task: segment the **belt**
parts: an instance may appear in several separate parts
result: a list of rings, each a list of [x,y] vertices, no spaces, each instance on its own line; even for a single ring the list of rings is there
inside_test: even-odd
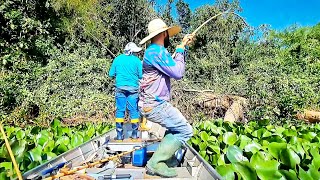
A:
[[[153,108],[149,107],[145,107],[144,109],[143,107],[143,111],[146,113],[150,112],[150,110],[151,112]]]

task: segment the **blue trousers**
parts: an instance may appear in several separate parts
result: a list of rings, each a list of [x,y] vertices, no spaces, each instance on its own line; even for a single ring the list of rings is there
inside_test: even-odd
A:
[[[178,140],[184,144],[193,136],[193,131],[192,126],[188,123],[186,119],[178,109],[174,107],[169,103],[165,102],[153,108],[151,111],[147,112],[143,111],[143,109],[141,110],[142,114],[146,117],[146,119],[159,124],[164,127],[167,128],[168,133],[170,133],[174,135]]]
[[[125,115],[126,109],[128,109],[130,117],[132,123],[137,123],[139,120],[140,114],[138,108],[138,91],[136,90],[132,90],[116,89],[116,93],[115,97],[116,103],[116,119],[124,119]]]

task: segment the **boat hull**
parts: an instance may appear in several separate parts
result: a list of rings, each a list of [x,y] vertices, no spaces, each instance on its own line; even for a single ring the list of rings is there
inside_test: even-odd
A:
[[[133,142],[129,140],[128,141],[118,142],[113,141],[113,139],[116,135],[115,129],[113,129],[108,132],[104,134],[94,138],[76,148],[72,149],[45,163],[23,174],[23,179],[42,179],[38,177],[45,177],[41,174],[46,170],[51,169],[59,165],[67,163],[73,167],[81,166],[86,161],[91,158],[93,153],[97,154],[106,147],[108,147],[109,151],[116,152],[124,152],[142,144],[142,142]],[[198,154],[197,151],[187,144],[185,147],[185,152],[183,158],[179,166],[175,168],[177,170],[178,176],[175,178],[171,178],[171,180],[176,179],[183,180],[181,179],[190,180],[201,180],[222,179],[215,169]],[[120,168],[116,168],[111,172],[105,172],[111,174],[130,174],[131,179],[160,179],[162,180],[167,178],[156,177],[152,177],[146,174],[144,167],[135,167],[128,164],[124,167]],[[150,132],[156,137],[161,139],[164,135],[165,130],[160,126],[156,124],[150,124],[151,129]],[[149,137],[147,140],[149,145],[146,147],[148,152],[152,152],[155,151],[159,142],[157,142],[153,139]],[[124,131],[130,134],[130,129],[127,125],[128,130]]]

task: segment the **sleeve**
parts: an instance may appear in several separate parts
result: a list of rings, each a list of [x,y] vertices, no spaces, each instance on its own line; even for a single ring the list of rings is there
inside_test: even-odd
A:
[[[116,75],[116,60],[118,59],[114,59],[114,60],[109,71],[109,77],[114,78]]]
[[[142,79],[143,74],[142,69],[142,63],[140,59],[138,58],[137,57],[138,62],[137,60],[138,68],[138,78],[141,79]]]
[[[183,77],[185,70],[185,62],[184,49],[179,48],[177,49],[176,50],[176,54],[174,58],[172,58],[170,54],[167,50],[167,49],[164,48],[160,50],[160,54],[155,58],[155,61],[154,66],[159,70],[168,76],[177,80],[181,79]]]

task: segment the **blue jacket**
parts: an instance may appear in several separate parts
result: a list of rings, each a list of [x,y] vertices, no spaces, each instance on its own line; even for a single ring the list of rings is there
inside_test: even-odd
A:
[[[129,88],[138,89],[139,87],[139,81],[142,77],[142,63],[140,59],[137,57],[138,56],[121,54],[115,58],[112,64],[109,72],[109,76],[112,77],[116,77],[116,87],[120,89],[125,89]]]

